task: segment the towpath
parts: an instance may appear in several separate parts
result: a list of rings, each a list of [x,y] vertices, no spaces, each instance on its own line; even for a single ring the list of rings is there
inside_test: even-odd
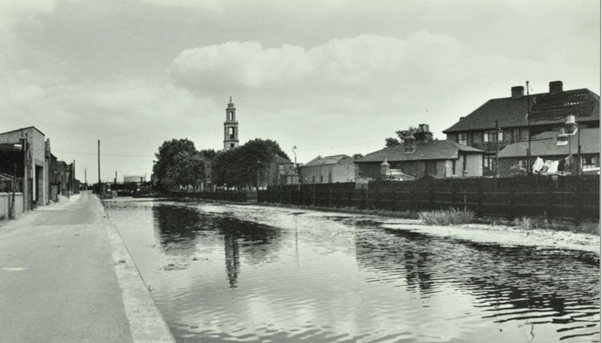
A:
[[[6,221],[0,224],[0,342],[174,342],[172,335],[156,307],[136,267],[116,230],[105,217],[102,205],[97,197],[85,192],[63,203],[41,207],[13,221]]]

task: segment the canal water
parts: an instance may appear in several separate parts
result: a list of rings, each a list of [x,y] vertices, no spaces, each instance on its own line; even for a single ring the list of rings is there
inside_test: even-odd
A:
[[[110,221],[117,226],[151,293],[178,342],[578,342],[600,342],[600,270],[598,257],[593,254],[479,244],[384,228],[372,217],[253,206],[222,205],[194,202],[129,201],[106,202],[105,206]]]

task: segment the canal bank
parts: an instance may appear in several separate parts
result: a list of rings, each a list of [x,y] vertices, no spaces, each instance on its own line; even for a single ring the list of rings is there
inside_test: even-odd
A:
[[[495,244],[506,246],[529,246],[539,249],[557,249],[590,252],[600,255],[600,236],[593,234],[574,232],[566,230],[526,229],[517,226],[513,226],[511,222],[501,219],[478,219],[472,224],[440,226],[423,225],[415,212],[399,211],[365,210],[350,208],[338,208],[260,203],[241,203],[215,200],[188,198],[175,200],[171,198],[140,199],[139,201],[173,201],[195,203],[214,204],[216,209],[222,206],[232,209],[237,209],[233,214],[240,214],[245,218],[249,218],[249,212],[243,209],[272,209],[276,212],[287,213],[296,215],[305,214],[316,216],[348,215],[359,220],[367,220],[384,229],[407,231],[439,237],[444,237],[480,243]],[[257,217],[258,222],[268,225],[272,225],[272,221]],[[128,201],[130,200],[117,198],[109,201]]]
[[[62,203],[40,208],[13,221],[7,221],[0,224],[0,295],[0,309],[0,342],[176,342],[157,308],[135,264],[124,245],[119,234],[106,218],[102,205],[98,198],[90,193],[85,192]]]

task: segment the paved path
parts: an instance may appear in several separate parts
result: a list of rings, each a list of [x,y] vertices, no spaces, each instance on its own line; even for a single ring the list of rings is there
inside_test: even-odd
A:
[[[41,207],[13,221],[5,221],[0,224],[0,342],[174,342],[173,337],[151,298],[117,231],[106,219],[100,201],[93,194],[83,193],[64,203]]]

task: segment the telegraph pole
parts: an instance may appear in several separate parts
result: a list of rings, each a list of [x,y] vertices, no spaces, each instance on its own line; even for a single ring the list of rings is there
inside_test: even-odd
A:
[[[100,185],[101,181],[101,174],[100,157],[100,140],[98,140],[98,182]]]
[[[527,93],[527,109],[528,131],[528,148],[527,152],[528,162],[528,175],[532,175],[532,171],[531,150],[531,136],[530,115],[530,100],[529,85],[529,81],[526,81]]]

